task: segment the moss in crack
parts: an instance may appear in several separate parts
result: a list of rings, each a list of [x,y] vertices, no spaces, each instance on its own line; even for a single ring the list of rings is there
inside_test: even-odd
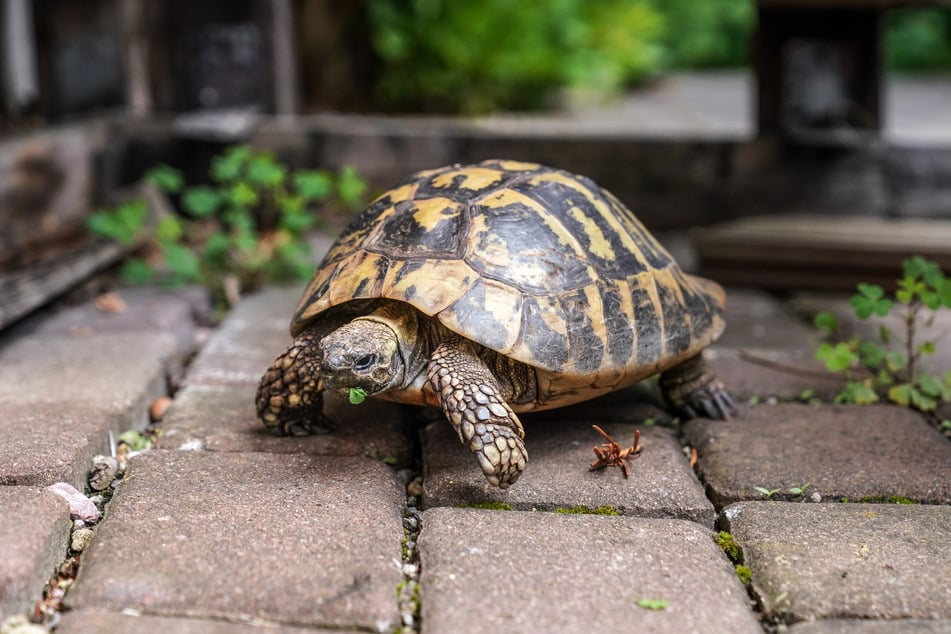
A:
[[[721,548],[733,562],[741,562],[740,554],[740,547],[731,533],[724,531],[720,531],[713,536],[713,539]]]
[[[614,507],[609,505],[598,506],[594,508],[582,505],[571,507],[559,507],[554,509],[554,513],[569,514],[590,514],[597,515],[618,516],[623,514]]]
[[[880,495],[875,496],[870,496],[859,499],[859,502],[864,503],[874,503],[883,504],[887,503],[894,504],[904,504],[911,505],[918,504],[918,501],[906,497],[895,495],[890,496]],[[843,501],[847,501],[844,498]]]
[[[747,566],[740,564],[736,564],[735,569],[737,576],[744,585],[749,585],[751,581],[751,569]]]
[[[459,505],[458,508],[473,508],[490,510],[509,511],[515,510],[509,503],[488,501],[486,502],[479,502]]]

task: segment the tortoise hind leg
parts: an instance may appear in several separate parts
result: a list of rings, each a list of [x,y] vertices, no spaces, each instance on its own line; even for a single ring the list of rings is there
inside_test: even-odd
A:
[[[675,410],[690,418],[702,415],[714,419],[728,419],[738,413],[735,403],[730,395],[703,358],[701,353],[662,373],[660,377],[660,388],[665,398]]]
[[[523,443],[524,433],[520,421],[508,405],[494,375],[478,356],[470,343],[455,335],[445,341],[433,352],[428,369],[428,379],[437,391],[444,412],[464,445],[474,453],[487,481],[503,489],[514,483],[524,470],[528,457]]]
[[[257,415],[273,435],[280,436],[288,435],[299,436],[327,432],[327,421],[322,412],[323,406],[322,387],[320,383],[320,351],[318,345],[322,334],[315,331],[306,331],[297,336],[287,350],[275,360],[262,377],[256,395]]]

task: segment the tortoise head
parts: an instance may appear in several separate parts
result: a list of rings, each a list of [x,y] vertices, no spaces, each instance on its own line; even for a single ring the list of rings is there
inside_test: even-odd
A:
[[[401,353],[401,341],[391,327],[381,322],[365,318],[358,318],[330,333],[320,341],[321,375],[326,389],[345,394],[352,388],[360,388],[370,395],[402,386],[405,373],[405,365]]]

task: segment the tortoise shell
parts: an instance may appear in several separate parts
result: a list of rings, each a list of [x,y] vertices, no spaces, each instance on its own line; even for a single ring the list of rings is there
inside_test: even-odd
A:
[[[685,274],[669,254],[619,200],[587,178],[538,164],[492,159],[473,165],[458,165],[418,172],[375,200],[344,231],[330,249],[298,304],[291,328],[294,336],[336,307],[358,313],[354,300],[383,299],[403,301],[460,335],[551,375],[571,377],[574,384],[618,388],[682,362],[712,342],[723,331],[724,292],[715,282]]]

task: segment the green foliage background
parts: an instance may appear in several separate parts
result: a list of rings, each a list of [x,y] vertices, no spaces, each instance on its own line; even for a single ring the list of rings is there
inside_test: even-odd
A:
[[[482,113],[500,109],[538,109],[550,104],[559,89],[609,94],[675,69],[743,66],[747,63],[748,45],[755,23],[754,0],[368,0],[372,45],[384,65],[377,84],[377,101],[385,108],[437,112]],[[891,11],[886,22],[886,49],[890,67],[904,70],[951,69],[951,8]]]

